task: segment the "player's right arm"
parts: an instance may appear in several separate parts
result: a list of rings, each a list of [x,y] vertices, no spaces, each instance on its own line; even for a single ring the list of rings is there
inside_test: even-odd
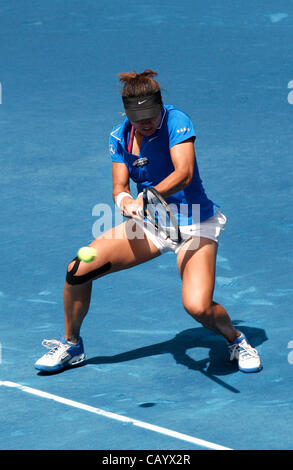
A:
[[[116,197],[121,193],[126,192],[124,193],[129,193],[129,197],[133,197],[131,195],[129,181],[129,172],[126,165],[123,163],[113,162],[112,165],[112,171],[113,193],[113,200],[115,201]]]
[[[123,196],[119,205],[120,209],[124,216],[129,217],[136,217],[136,211],[137,207],[142,207],[142,197],[137,198],[139,199],[134,200],[131,195],[129,181],[129,172],[126,165],[123,163],[117,162],[113,162],[112,165],[113,196],[114,203],[117,203],[117,196],[119,201],[120,196],[119,195]],[[127,195],[128,192],[129,198]]]

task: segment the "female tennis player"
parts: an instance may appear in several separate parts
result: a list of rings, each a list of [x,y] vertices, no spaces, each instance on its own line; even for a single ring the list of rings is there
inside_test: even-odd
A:
[[[216,259],[219,235],[226,225],[226,218],[206,195],[200,177],[194,149],[195,133],[193,123],[185,113],[173,106],[163,104],[160,85],[154,78],[157,74],[150,69],[140,73],[133,72],[118,74],[123,85],[122,96],[126,117],[119,125],[114,127],[110,135],[110,153],[112,161],[113,187],[113,199],[127,220],[98,237],[89,245],[96,249],[97,255],[91,264],[75,258],[68,266],[64,290],[65,334],[60,340],[44,340],[42,344],[50,350],[34,364],[37,369],[43,371],[56,371],[85,362],[85,355],[80,331],[83,320],[89,309],[93,281],[105,275],[146,262],[170,250],[176,253],[178,269],[182,280],[182,303],[189,315],[205,327],[218,333],[226,339],[231,360],[237,359],[240,371],[255,372],[261,370],[261,362],[258,353],[248,342],[244,334],[235,329],[225,308],[213,300]],[[181,240],[175,243],[159,232],[152,230],[151,225],[141,219],[140,215],[143,205],[142,191],[146,187],[154,187],[174,208],[180,224]],[[137,196],[130,193],[130,179],[137,184]]]

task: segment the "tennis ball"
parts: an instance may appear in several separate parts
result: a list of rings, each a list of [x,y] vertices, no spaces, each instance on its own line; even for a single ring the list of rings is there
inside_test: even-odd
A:
[[[80,260],[85,262],[88,263],[92,262],[96,256],[96,249],[90,246],[86,246],[80,248],[77,255]]]

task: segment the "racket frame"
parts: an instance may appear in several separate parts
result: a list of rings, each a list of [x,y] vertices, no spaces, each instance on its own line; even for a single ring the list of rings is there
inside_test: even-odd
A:
[[[148,220],[154,225],[156,229],[164,232],[166,236],[174,242],[179,243],[182,239],[179,226],[176,218],[168,204],[161,194],[153,187],[145,187],[143,190],[143,207],[144,217]],[[147,208],[150,203],[148,199],[147,192],[150,192],[158,199],[160,204],[162,205],[168,216],[175,230],[174,230],[177,235],[176,237],[172,237],[170,232],[172,231],[170,227],[168,231],[166,228],[160,226],[149,216]]]

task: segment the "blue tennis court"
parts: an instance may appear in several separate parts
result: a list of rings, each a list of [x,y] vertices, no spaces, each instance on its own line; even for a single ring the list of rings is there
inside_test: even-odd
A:
[[[1,261],[0,396],[1,407],[0,450],[202,450],[213,449],[256,450],[293,450],[292,401],[293,369],[292,282],[292,142],[293,101],[290,97],[292,80],[293,6],[289,0],[233,1],[190,0],[105,2],[90,0],[2,0],[0,7],[1,43],[1,106]],[[67,265],[81,246],[90,243],[100,215],[95,209],[100,203],[114,207],[112,200],[111,162],[108,151],[108,138],[113,125],[119,123],[123,112],[117,73],[150,68],[158,71],[165,104],[173,104],[191,116],[197,132],[196,151],[199,168],[207,193],[221,208],[229,220],[219,245],[215,299],[226,307],[235,325],[244,332],[261,355],[264,370],[255,374],[242,374],[229,359],[225,340],[192,320],[181,305],[181,284],[174,254],[166,254],[134,269],[109,275],[94,283],[91,306],[82,328],[87,357],[86,365],[52,375],[37,373],[33,363],[45,352],[40,343],[45,338],[57,338],[63,334],[63,288]]]

